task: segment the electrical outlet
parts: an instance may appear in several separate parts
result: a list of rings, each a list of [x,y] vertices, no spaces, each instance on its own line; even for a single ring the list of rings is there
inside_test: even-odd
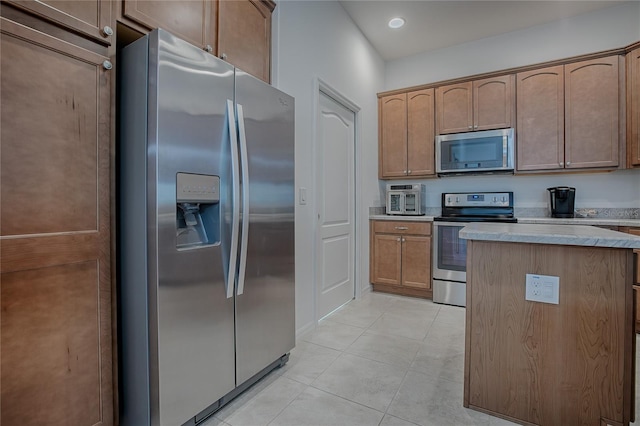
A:
[[[525,299],[531,301],[554,304],[559,304],[559,277],[555,276],[551,276],[534,274],[526,274],[526,286]]]

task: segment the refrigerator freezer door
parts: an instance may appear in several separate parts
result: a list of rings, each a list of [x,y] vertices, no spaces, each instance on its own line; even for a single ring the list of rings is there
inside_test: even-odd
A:
[[[244,72],[236,70],[236,103],[242,106],[248,170],[243,179],[243,189],[248,191],[248,197],[243,204],[241,217],[249,220],[248,224],[244,223],[246,246],[246,267],[244,274],[243,292],[236,295],[236,373],[238,386],[293,348],[295,344],[294,277],[294,99]]]
[[[157,217],[156,233],[152,232],[150,257],[158,260],[149,268],[157,270],[157,287],[151,289],[150,330],[158,345],[151,347],[152,394],[158,392],[151,405],[152,425],[181,425],[234,388],[234,301],[226,297],[226,274],[229,264],[231,241],[231,161],[226,99],[233,99],[234,76],[232,67],[213,56],[163,31],[151,32],[149,78],[149,200],[148,211]],[[221,240],[220,244],[184,249],[176,248],[176,177],[179,172],[217,176],[220,180],[219,224]]]

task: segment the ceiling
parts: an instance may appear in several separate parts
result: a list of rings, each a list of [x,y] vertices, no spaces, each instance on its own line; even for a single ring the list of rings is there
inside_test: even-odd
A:
[[[604,1],[586,0],[517,1],[451,0],[446,1],[424,0],[406,1],[398,0],[339,0],[343,7],[384,60],[392,60],[432,50],[443,48],[538,25],[608,7],[612,7],[626,2],[611,0]],[[406,23],[403,28],[394,30],[387,26],[389,19],[399,16],[405,18]]]

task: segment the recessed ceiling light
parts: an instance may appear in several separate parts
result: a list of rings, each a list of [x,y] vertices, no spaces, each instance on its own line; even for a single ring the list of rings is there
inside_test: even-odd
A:
[[[405,19],[400,17],[396,17],[394,18],[393,18],[389,21],[388,26],[393,29],[401,28],[405,23]]]

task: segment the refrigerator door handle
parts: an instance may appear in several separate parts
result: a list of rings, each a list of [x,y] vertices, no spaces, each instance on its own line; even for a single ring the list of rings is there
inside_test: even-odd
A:
[[[240,216],[239,210],[240,190],[240,182],[239,159],[236,123],[233,101],[227,99],[227,114],[229,129],[229,136],[231,152],[232,186],[232,201],[233,205],[232,216],[231,250],[230,249],[229,263],[227,271],[226,284],[226,297],[229,298],[233,297],[236,272],[238,245],[238,240]]]
[[[244,286],[246,266],[248,238],[249,218],[249,174],[248,165],[247,144],[243,108],[242,104],[237,104],[238,127],[240,140],[240,155],[242,175],[242,241],[240,247],[240,254],[237,295],[242,295],[244,290]]]

